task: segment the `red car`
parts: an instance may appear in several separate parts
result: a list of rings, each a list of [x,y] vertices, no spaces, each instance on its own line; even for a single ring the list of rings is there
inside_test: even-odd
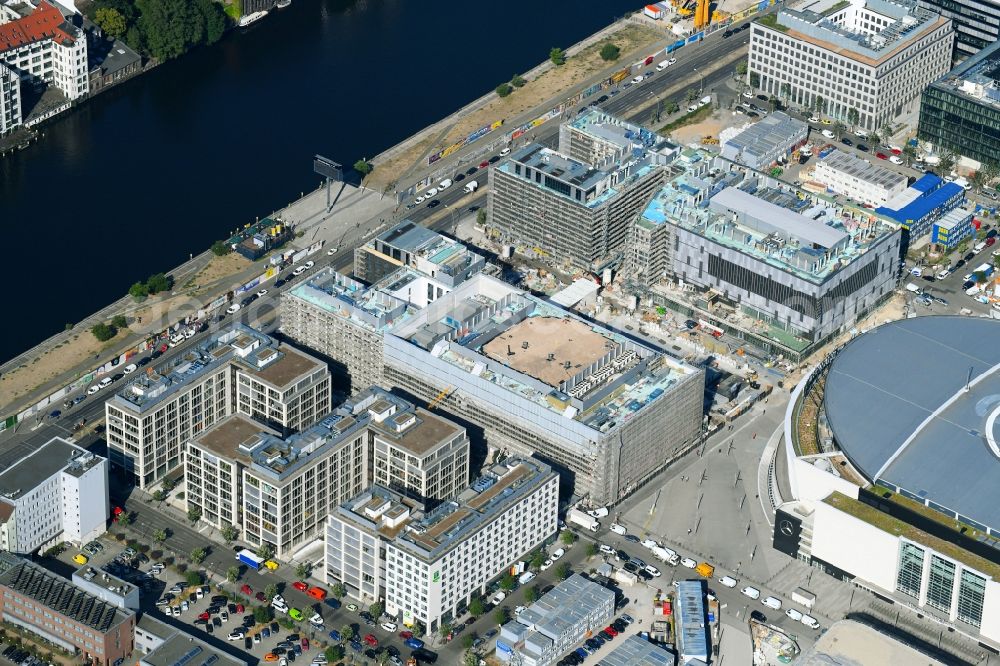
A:
[[[309,588],[307,592],[308,595],[316,599],[321,601],[326,598],[326,591],[321,588],[313,586]]]
[[[478,166],[478,168],[483,169],[488,167],[489,166],[489,162],[487,161],[482,161]]]
[[[236,612],[241,614],[245,612],[245,608],[243,604],[236,604]]]
[[[368,645],[373,648],[377,648],[378,644],[377,638],[372,634],[366,634],[363,639],[364,643]]]
[[[301,581],[297,581],[293,583],[293,587],[297,590],[301,591],[305,591],[308,589],[308,585],[305,583]]]
[[[877,152],[876,155],[877,158],[884,160],[888,159],[888,157],[885,153],[879,152]]]
[[[987,237],[985,240],[986,246],[989,247],[993,245],[996,241],[996,237],[994,236],[992,237]]]
[[[245,584],[243,584],[240,589],[241,593],[245,595],[249,596],[253,594],[253,590],[249,585]]]
[[[203,612],[198,617],[198,619],[205,621],[209,621],[210,617],[209,613],[205,612]]]
[[[606,632],[613,637],[618,635],[618,633],[613,627],[609,626],[608,626],[604,628],[605,633]]]
[[[268,601],[266,596],[263,592],[257,592],[255,596],[255,598],[259,601],[264,602]]]
[[[310,648],[310,644],[308,638],[304,637],[302,637],[300,643],[303,650],[308,651]]]
[[[399,637],[405,640],[408,639],[413,638],[413,634],[411,631],[405,630],[400,632],[399,633]]]

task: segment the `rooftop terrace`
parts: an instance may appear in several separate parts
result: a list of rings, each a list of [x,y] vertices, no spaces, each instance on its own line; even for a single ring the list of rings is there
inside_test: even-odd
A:
[[[478,274],[392,331],[392,335],[403,339],[443,362],[470,374],[470,381],[488,382],[528,401],[603,432],[622,423],[670,390],[682,377],[697,371],[621,334],[588,321],[550,303],[534,297],[488,276]]]
[[[661,136],[646,128],[613,115],[597,107],[587,107],[566,125],[598,140],[615,145],[623,152],[637,149],[641,152],[652,151],[667,154],[671,154],[679,149],[677,145],[671,142],[668,138]],[[568,145],[564,145],[562,131],[560,137],[560,151],[568,154]]]
[[[350,320],[355,324],[370,331],[381,333],[410,315],[414,309],[403,299],[392,295],[393,285],[403,276],[411,273],[393,273],[378,285],[385,288],[371,287],[327,267],[312,278],[293,288],[287,295],[303,300],[326,311]],[[391,277],[396,281],[388,281]]]
[[[819,284],[861,256],[871,247],[896,229],[896,225],[867,209],[844,205],[824,196],[806,192],[764,174],[741,167],[721,158],[715,158],[712,169],[682,170],[657,193],[642,214],[640,222],[649,225],[674,224],[724,246],[730,247],[801,278]]]

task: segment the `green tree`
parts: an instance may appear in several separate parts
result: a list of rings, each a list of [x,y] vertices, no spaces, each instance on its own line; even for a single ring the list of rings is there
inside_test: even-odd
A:
[[[163,273],[158,273],[149,277],[146,282],[146,288],[150,294],[155,294],[161,292],[169,291],[173,285],[173,278],[168,276]]]
[[[194,523],[200,519],[202,512],[200,508],[196,506],[191,506],[188,510],[187,514],[188,520]]]
[[[539,596],[539,590],[537,586],[533,586],[526,589],[524,593],[524,599],[527,604],[531,604],[538,600]]]
[[[545,552],[539,549],[533,552],[530,559],[530,566],[536,569],[540,569],[546,560]]]
[[[981,284],[987,281],[987,276],[985,272],[981,271],[977,271],[972,274],[973,281],[977,284]]]
[[[782,83],[779,88],[779,92],[782,99],[786,101],[790,99],[791,95],[791,88],[790,84],[786,83]]]
[[[674,101],[670,100],[665,102],[663,106],[663,112],[669,115],[676,113],[680,110],[679,105]]]
[[[116,521],[119,526],[123,528],[127,528],[132,522],[132,517],[131,513],[126,511],[119,515],[117,521]]]
[[[477,666],[479,662],[479,657],[473,652],[469,649],[471,646],[471,641],[470,644],[466,649],[467,650],[463,655],[462,666]],[[468,641],[463,640],[463,644]]]
[[[736,65],[734,72],[737,79],[741,81],[745,79],[748,69],[748,65],[746,60],[740,60]]]
[[[226,575],[227,581],[231,584],[235,583],[239,579],[240,575],[240,568],[237,566],[229,566],[226,571]]]
[[[110,324],[117,329],[122,329],[127,328],[128,324],[126,317],[120,314],[112,317]]]
[[[970,178],[969,181],[976,193],[981,192],[987,183],[986,178],[987,175],[981,167],[980,169],[973,173]]]
[[[882,139],[883,145],[888,144],[892,137],[894,133],[891,123],[887,123],[880,128],[879,132]]]
[[[166,497],[166,493],[161,489],[157,489],[152,493],[152,497],[154,501],[160,502],[164,501]]]
[[[96,9],[94,21],[106,34],[114,38],[118,38],[123,37],[128,28],[125,18],[117,9],[106,7],[101,7]]]
[[[374,166],[365,157],[356,161],[353,166],[354,170],[361,174],[363,178],[368,176],[374,169]]]
[[[833,132],[838,139],[840,139],[847,129],[845,125],[841,122],[837,121],[834,124]]]
[[[508,607],[500,606],[495,609],[493,617],[497,625],[504,625],[509,621],[510,617]]]
[[[198,547],[192,550],[189,555],[189,559],[193,564],[197,565],[204,561],[207,555],[206,549]]]
[[[567,562],[560,562],[555,569],[555,574],[560,580],[564,580],[569,577],[572,572],[570,566]]]
[[[156,530],[153,534],[153,538],[158,544],[162,544],[168,537],[166,530],[161,528]]]
[[[355,633],[352,625],[346,624],[342,626],[340,632],[341,636],[344,643],[348,643],[355,637]]]
[[[215,256],[223,256],[228,254],[231,250],[230,246],[220,240],[216,240],[211,247],[211,250]]]
[[[515,74],[511,79],[510,84],[516,88],[520,88],[526,85],[527,81],[525,78],[518,74]]]
[[[1000,270],[1000,254],[998,254],[998,255],[994,257],[993,261],[994,263],[994,267],[999,270]]]
[[[384,611],[384,605],[380,602],[375,602],[370,604],[368,609],[373,618],[377,621],[382,615]]]
[[[300,580],[304,580],[310,576],[312,571],[311,566],[307,563],[303,562],[296,565],[296,575]]]
[[[344,649],[341,645],[332,645],[324,650],[324,656],[326,657],[327,663],[335,663],[344,658],[345,654]]]
[[[91,328],[91,332],[98,341],[103,342],[110,340],[117,334],[117,330],[113,326],[103,323],[98,323]]]
[[[486,223],[487,219],[487,212],[485,208],[480,208],[477,212],[476,216],[476,220],[477,224],[482,225]]]
[[[877,131],[873,131],[868,134],[866,138],[873,148],[877,147],[881,145],[881,137]]]
[[[253,616],[258,624],[262,624],[270,622],[272,616],[270,607],[260,606],[254,607]]]
[[[565,545],[569,546],[576,542],[577,538],[576,534],[570,530],[567,529],[562,531],[560,535],[560,541]]]
[[[450,622],[445,621],[441,623],[439,629],[439,633],[442,638],[447,638],[452,631],[452,626]]]
[[[477,596],[472,598],[469,604],[468,610],[471,616],[477,618],[484,614],[485,608],[483,601],[480,597]]]
[[[598,545],[592,542],[588,542],[586,549],[586,556],[589,558],[595,557],[599,551]]]
[[[516,579],[513,575],[508,572],[503,577],[500,581],[499,585],[502,591],[508,592],[512,590],[516,587],[517,583]]]
[[[266,585],[264,591],[265,597],[269,600],[273,599],[278,593],[278,585],[272,582]]]
[[[342,599],[346,594],[346,590],[343,584],[338,582],[331,586],[331,595],[338,599]]]
[[[228,524],[223,526],[221,530],[221,534],[223,538],[227,545],[232,543],[237,537],[239,533],[238,529],[234,525]]]
[[[213,44],[219,41],[225,32],[226,24],[226,17],[224,11],[219,3],[211,0],[197,0],[197,7],[203,18],[205,29],[205,44]]]
[[[908,143],[903,146],[902,152],[905,163],[908,167],[916,157],[917,150],[916,147]]]
[[[414,622],[411,628],[412,633],[415,637],[420,638],[424,636],[426,632],[426,628],[422,623],[418,622]]]
[[[273,545],[265,541],[261,546],[257,548],[256,553],[257,556],[265,560],[271,559],[274,555],[275,551]]]
[[[210,44],[221,38],[225,27],[225,16],[221,5],[211,0],[135,0],[135,6],[139,13],[137,26],[141,34],[143,46],[149,54],[160,60],[167,60],[177,57],[197,45]]]
[[[698,93],[694,88],[689,88],[685,94],[685,98],[688,104],[693,102],[698,97]]]
[[[813,99],[812,109],[819,114],[823,113],[825,110],[825,102],[822,96],[816,95]]]
[[[188,570],[185,575],[186,581],[188,586],[193,587],[202,585],[203,580],[201,575],[198,571],[192,570]]]
[[[949,150],[942,150],[939,155],[940,161],[936,170],[939,175],[948,176],[956,164],[957,158],[955,153]]]
[[[136,282],[130,287],[128,292],[130,296],[132,296],[135,301],[140,302],[149,296],[149,291],[144,282]]]
[[[780,99],[772,95],[768,97],[768,102],[771,112],[775,111],[778,107],[780,103]]]
[[[860,117],[859,111],[856,108],[852,107],[847,111],[847,118],[848,122],[852,127],[856,127],[859,121]]]
[[[620,48],[612,43],[606,43],[600,50],[599,54],[602,59],[606,61],[614,61],[618,59],[620,55]]]
[[[759,73],[755,72],[749,72],[749,83],[752,88],[756,89],[760,89],[760,77]]]
[[[500,83],[495,89],[496,94],[500,97],[504,98],[508,96],[513,92],[514,88],[508,83]]]
[[[475,640],[475,633],[467,633],[463,634],[461,642],[462,647],[467,650],[471,648]]]
[[[566,61],[566,57],[565,53],[563,49],[557,47],[553,47],[549,53],[549,58],[552,63],[557,66],[562,66]]]

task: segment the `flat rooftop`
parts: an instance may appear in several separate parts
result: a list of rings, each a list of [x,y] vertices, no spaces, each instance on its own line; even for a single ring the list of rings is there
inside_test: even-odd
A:
[[[818,162],[832,169],[863,181],[889,189],[906,185],[906,176],[842,151],[836,149]]]
[[[424,455],[464,432],[464,428],[453,422],[421,408],[414,411],[406,411],[395,415],[383,422],[372,426],[378,433],[381,439],[388,441],[419,457]]]
[[[531,317],[511,327],[482,347],[483,354],[514,369],[534,377],[554,387],[571,378],[582,368],[590,365],[614,350],[614,343],[608,338],[593,330],[592,326],[574,319],[550,317]]]
[[[142,666],[244,666],[248,663],[234,657],[227,652],[215,648],[185,632],[175,631],[176,632],[156,648],[140,658],[138,663]]]
[[[14,501],[65,469],[68,473],[80,475],[104,459],[59,437],[54,438],[0,473],[0,497]]]
[[[833,664],[919,664],[923,666],[945,666],[944,663],[925,654],[887,634],[876,630],[864,624],[851,620],[839,620],[826,629],[813,646],[798,657],[795,662],[799,666],[829,666]]]
[[[439,299],[391,331],[391,335],[412,345],[414,353],[424,353],[467,374],[469,382],[489,384],[601,432],[623,423],[673,388],[684,377],[698,370],[617,332],[588,321],[545,300],[534,297],[492,277],[478,274],[458,286],[447,298]]]
[[[84,565],[77,570],[73,575],[73,581],[78,583],[78,579],[103,587],[107,590],[123,598],[138,588],[135,585],[108,572],[102,569],[98,569],[89,565]]]
[[[1000,321],[983,318],[941,315],[919,317],[888,323],[855,338],[836,355],[827,374],[823,407],[837,445],[868,480],[885,482],[915,496],[951,510],[973,523],[1000,530],[1000,460],[990,447],[1000,439],[1000,398],[1000,345],[985,342],[1000,340]]]
[[[283,344],[278,350],[270,350],[271,354],[276,355],[277,359],[261,368],[251,367],[247,369],[249,374],[275,387],[288,387],[297,380],[313,372],[318,369],[326,367],[324,363],[293,348]]]
[[[449,275],[455,275],[475,264],[485,264],[484,257],[472,251],[468,247],[457,241],[407,219],[368,242],[363,248],[387,254],[394,250],[411,255],[414,260],[409,264],[419,270],[425,268],[422,264],[424,260],[437,269]]]
[[[673,666],[675,662],[675,654],[664,646],[653,643],[635,634],[630,634],[623,642],[619,642],[610,653],[606,654],[597,662],[597,666]]]
[[[511,506],[556,477],[548,466],[534,459],[509,458],[502,463],[494,465],[454,500],[443,503],[427,513],[423,506],[393,490],[376,485],[339,506],[333,515],[371,533],[377,533],[390,540],[399,548],[429,562],[434,561],[456,544],[472,536]]]
[[[693,157],[677,160],[673,176],[645,208],[638,222],[648,227],[671,223],[720,245],[728,247],[815,284],[821,284],[893,233],[899,233],[896,223],[862,206],[845,205],[825,196],[804,191],[761,172],[754,171],[703,151],[699,160]],[[707,160],[712,168],[706,172],[703,167]]]
[[[1000,109],[1000,41],[996,41],[958,65],[941,79],[932,84],[932,87],[939,88],[964,97],[978,104]]]
[[[599,140],[617,146],[622,152],[638,146],[661,153],[676,152],[679,147],[668,139],[646,128],[611,114],[597,107],[587,107],[566,124],[573,129]],[[560,151],[567,153],[569,147],[564,145],[560,140]]]
[[[755,156],[765,155],[779,147],[784,148],[790,146],[789,142],[801,135],[803,139],[808,132],[807,124],[791,117],[780,111],[775,111],[770,114],[751,124],[727,141],[725,145]]]
[[[251,458],[244,452],[247,447],[259,441],[264,433],[278,437],[278,432],[242,414],[235,414],[212,426],[194,439],[192,443],[223,458],[239,460],[245,464],[251,463]]]
[[[327,312],[341,317],[360,327],[373,332],[381,333],[408,317],[413,310],[405,300],[394,295],[388,290],[370,287],[330,268],[326,268],[318,272],[311,278],[303,282],[284,294],[282,298],[294,298],[302,300]]]
[[[681,655],[706,655],[710,654],[708,639],[707,617],[705,605],[705,589],[703,581],[697,580],[680,580],[675,583],[676,594],[675,605],[675,620],[680,624],[677,628],[677,646]]]

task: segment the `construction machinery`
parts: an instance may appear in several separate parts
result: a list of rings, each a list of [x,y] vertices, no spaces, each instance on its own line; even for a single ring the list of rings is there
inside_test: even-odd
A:
[[[710,0],[698,0],[694,16],[694,29],[699,30],[708,26],[711,18],[710,13],[711,4]]]
[[[428,411],[432,410],[449,395],[452,391],[454,387],[450,387],[443,390],[428,404],[427,409]]]

